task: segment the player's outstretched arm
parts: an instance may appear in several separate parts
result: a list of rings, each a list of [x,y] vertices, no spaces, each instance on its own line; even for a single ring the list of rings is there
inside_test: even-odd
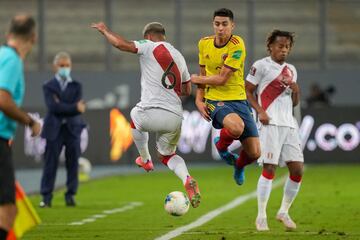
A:
[[[191,79],[192,83],[197,84],[212,85],[217,86],[221,86],[225,85],[228,80],[232,75],[234,71],[234,69],[226,66],[223,66],[221,69],[220,73],[218,75],[206,76],[200,76],[193,74],[191,77]]]
[[[137,49],[133,41],[128,41],[123,37],[109,30],[107,26],[102,22],[98,22],[100,23],[93,23],[92,22],[91,27],[96,29],[105,36],[105,37],[108,41],[110,43],[115,47],[123,51],[134,53],[137,53]]]

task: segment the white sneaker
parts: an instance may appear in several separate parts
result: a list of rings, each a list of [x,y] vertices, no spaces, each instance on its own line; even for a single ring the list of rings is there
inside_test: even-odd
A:
[[[255,224],[256,226],[257,231],[269,231],[269,228],[267,222],[267,218],[261,218],[257,217],[256,220]]]
[[[287,230],[295,230],[297,227],[295,223],[290,217],[288,213],[277,213],[276,218],[279,221],[283,223]]]

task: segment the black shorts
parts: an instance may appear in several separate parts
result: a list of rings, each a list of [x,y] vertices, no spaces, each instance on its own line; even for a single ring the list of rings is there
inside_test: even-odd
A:
[[[9,145],[8,140],[1,138],[0,139],[0,205],[11,204],[11,203],[15,204],[15,181],[14,170],[12,160],[12,156],[11,149]]]

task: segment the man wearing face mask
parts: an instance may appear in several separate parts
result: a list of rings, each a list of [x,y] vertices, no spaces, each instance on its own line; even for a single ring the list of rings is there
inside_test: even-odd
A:
[[[67,175],[65,199],[66,206],[76,206],[74,196],[77,192],[78,184],[78,160],[80,156],[80,139],[81,131],[86,126],[80,115],[85,112],[85,104],[82,99],[82,88],[80,83],[72,79],[70,74],[71,70],[71,59],[69,54],[65,52],[59,52],[54,58],[53,64],[55,73],[55,77],[51,80],[46,82],[43,87],[46,106],[48,110],[43,126],[42,137],[46,139],[46,145],[44,157],[44,164],[43,173],[41,181],[41,194],[43,198],[40,203],[40,207],[51,207],[52,194],[54,187],[59,158],[63,145],[65,148],[65,166],[67,171]]]

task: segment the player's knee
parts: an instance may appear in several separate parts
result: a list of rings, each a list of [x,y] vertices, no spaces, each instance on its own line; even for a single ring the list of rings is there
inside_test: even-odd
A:
[[[244,124],[243,122],[239,122],[239,123],[234,124],[231,126],[229,128],[230,133],[235,137],[238,138],[240,137],[244,130]]]
[[[252,150],[247,153],[250,158],[254,160],[257,160],[259,157],[260,159],[261,153],[260,149],[256,148]]]
[[[260,149],[257,149],[254,153],[253,159],[259,159],[261,155],[261,153]]]
[[[264,164],[263,167],[263,173],[265,173],[272,176],[275,176],[276,170],[276,166],[272,164]]]
[[[302,163],[294,162],[293,163],[289,169],[290,176],[294,176],[295,180],[296,179],[300,178],[300,181],[303,174],[303,165]]]

